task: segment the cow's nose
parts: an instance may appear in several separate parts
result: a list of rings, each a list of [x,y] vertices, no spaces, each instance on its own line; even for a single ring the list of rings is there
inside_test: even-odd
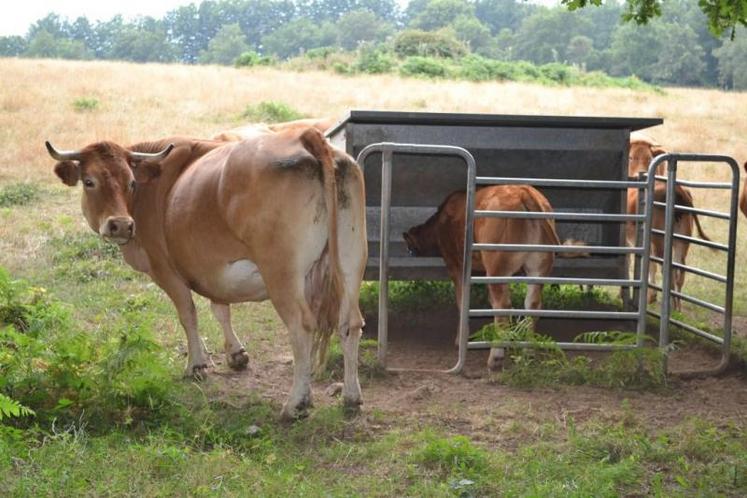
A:
[[[134,221],[128,217],[109,217],[106,222],[104,234],[106,236],[114,238],[123,238],[128,239],[134,235]]]

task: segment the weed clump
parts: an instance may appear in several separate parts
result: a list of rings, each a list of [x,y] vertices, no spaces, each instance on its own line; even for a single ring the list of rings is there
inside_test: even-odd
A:
[[[72,105],[74,110],[78,112],[83,112],[94,111],[98,109],[100,105],[99,99],[92,97],[82,97],[73,101]]]
[[[269,101],[264,101],[257,104],[248,106],[241,115],[241,118],[252,122],[275,123],[297,120],[305,117],[304,115],[283,102]]]
[[[0,208],[27,205],[39,199],[41,191],[37,185],[30,183],[25,183],[21,182],[6,185],[0,188]]]

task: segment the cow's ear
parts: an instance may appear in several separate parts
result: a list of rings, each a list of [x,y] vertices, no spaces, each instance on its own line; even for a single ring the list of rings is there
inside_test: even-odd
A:
[[[80,178],[80,167],[78,162],[68,160],[57,162],[54,168],[54,172],[61,180],[65,184],[69,186],[75,186],[78,182]]]
[[[655,157],[659,155],[666,154],[667,152],[665,149],[660,146],[652,145],[651,147],[651,151],[652,157]]]
[[[130,165],[136,182],[141,183],[147,183],[159,177],[161,172],[161,167],[159,163],[146,161],[132,161]]]

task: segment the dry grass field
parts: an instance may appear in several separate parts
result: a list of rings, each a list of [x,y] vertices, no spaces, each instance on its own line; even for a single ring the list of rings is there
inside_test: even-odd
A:
[[[747,385],[740,370],[721,378],[671,383],[661,388],[632,390],[566,385],[527,389],[485,379],[432,377],[425,375],[383,375],[366,365],[363,377],[364,414],[350,421],[324,392],[329,377],[314,384],[316,406],[310,418],[287,428],[274,416],[290,383],[290,351],[282,327],[269,302],[236,307],[236,329],[250,353],[250,371],[232,375],[220,362],[210,380],[199,385],[179,380],[184,338],[168,300],[147,279],[132,272],[113,250],[98,242],[80,215],[79,190],[63,187],[51,170],[54,163],[43,148],[45,139],[66,150],[104,139],[126,144],[174,135],[208,136],[241,123],[245,107],[267,101],[282,102],[308,116],[342,116],[350,109],[363,109],[585,116],[662,117],[665,125],[646,131],[671,151],[727,154],[743,163],[747,157],[747,93],[667,88],[659,92],[407,79],[391,76],[348,77],[319,72],[289,72],[271,68],[236,69],[227,67],[0,59],[0,189],[24,183],[33,185],[33,200],[0,207],[0,267],[44,290],[31,292],[61,303],[85,354],[70,346],[28,366],[32,381],[57,386],[63,381],[49,373],[58,360],[87,383],[64,385],[51,407],[41,402],[35,429],[24,436],[5,430],[0,416],[0,495],[318,496],[642,496],[703,495],[744,496],[747,491]],[[747,335],[747,231],[740,227],[735,301],[737,334]],[[200,326],[211,351],[222,352],[220,330],[200,300]],[[699,165],[681,169],[681,178],[725,181],[729,175],[723,167]],[[113,364],[104,353],[123,356],[134,346],[128,336],[154,342],[139,356],[126,357],[116,375],[101,371]],[[693,248],[691,262],[723,273],[723,258],[701,248]],[[695,192],[697,206],[726,210],[724,192]],[[691,277],[684,290],[719,303],[719,290]],[[725,223],[708,219],[702,223],[714,240],[725,241]],[[685,352],[695,363],[711,359],[701,345],[688,344]],[[0,330],[0,393],[4,385],[3,344]],[[7,301],[0,272],[0,313]],[[697,318],[715,327],[714,318],[700,314]],[[482,357],[470,367],[482,370]]]

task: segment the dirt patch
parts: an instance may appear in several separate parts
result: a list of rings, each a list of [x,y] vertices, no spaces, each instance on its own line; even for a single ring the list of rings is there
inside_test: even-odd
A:
[[[656,429],[677,424],[690,417],[698,417],[722,423],[729,421],[747,422],[747,381],[741,372],[733,370],[721,377],[686,381],[672,379],[669,386],[656,392],[613,389],[584,386],[561,386],[549,388],[523,389],[491,382],[486,366],[488,351],[469,351],[464,375],[413,371],[388,373],[363,380],[364,407],[359,422],[371,429],[394,427],[404,430],[435,426],[447,433],[464,434],[488,444],[510,449],[545,436],[543,429],[547,424],[564,426],[572,420],[577,425],[593,420],[619,421],[633,416],[646,426]],[[457,352],[454,342],[457,318],[454,310],[442,309],[423,313],[391,314],[389,326],[390,336],[389,365],[409,368],[445,369],[455,365]],[[254,392],[280,406],[284,401],[292,383],[292,357],[284,334],[279,334],[278,340],[271,345],[272,349],[253,355],[249,372],[229,374],[221,364],[215,373],[221,387],[234,396]],[[705,368],[715,365],[719,358],[717,349],[693,345],[677,351],[670,356],[670,370]],[[317,406],[339,403],[338,397],[326,392],[334,381],[314,382],[314,401]],[[544,329],[564,332],[559,323],[544,319]],[[376,322],[368,317],[366,336],[375,335]],[[598,330],[600,324],[588,323],[589,330]]]

